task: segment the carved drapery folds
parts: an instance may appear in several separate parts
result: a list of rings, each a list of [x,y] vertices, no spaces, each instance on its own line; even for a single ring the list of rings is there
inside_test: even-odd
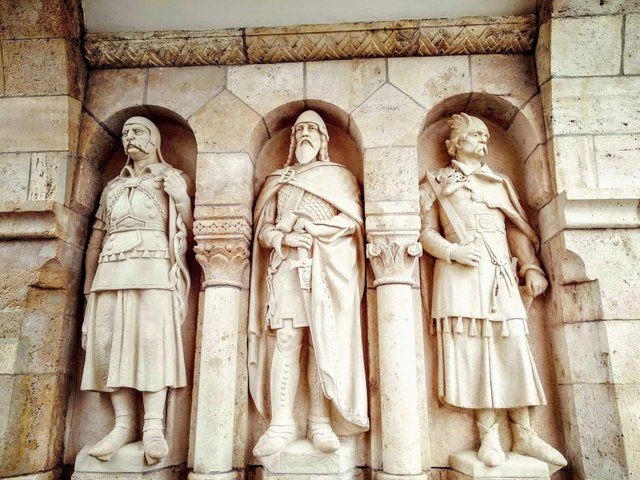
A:
[[[371,239],[367,246],[367,257],[370,261],[372,267],[376,278],[373,284],[374,288],[380,285],[393,284],[407,284],[412,286],[416,283],[413,277],[413,272],[416,265],[416,261],[422,254],[422,246],[412,237],[391,236],[393,237],[380,237]]]
[[[247,219],[243,217],[208,219],[197,220],[194,224],[194,234],[197,244],[194,248],[196,258],[202,267],[205,275],[204,287],[215,286],[231,286],[241,288],[243,274],[249,263],[250,249],[251,227]]]

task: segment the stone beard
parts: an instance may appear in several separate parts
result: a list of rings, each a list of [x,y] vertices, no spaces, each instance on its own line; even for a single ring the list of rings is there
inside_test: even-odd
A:
[[[256,456],[273,455],[297,438],[293,410],[299,382],[301,349],[308,348],[307,374],[310,392],[307,436],[318,450],[329,453],[338,449],[339,441],[334,431],[347,435],[368,429],[366,383],[360,321],[360,307],[364,284],[363,222],[359,188],[353,175],[343,166],[329,161],[327,150],[328,135],[323,120],[312,110],[300,115],[292,130],[291,149],[286,168],[277,170],[267,177],[255,207],[255,230],[257,235],[253,252],[249,338],[249,375],[251,395],[259,411],[266,416],[271,416],[270,426],[254,447]],[[342,419],[339,426],[332,421],[332,417]]]
[[[133,391],[141,391],[144,408],[143,446],[147,464],[155,464],[168,455],[169,447],[164,436],[165,404],[168,389],[183,388],[187,383],[181,329],[186,313],[186,300],[190,281],[186,261],[187,235],[192,223],[190,198],[188,192],[190,181],[183,173],[164,162],[160,150],[160,134],[156,126],[145,117],[132,117],[123,126],[123,144],[128,157],[127,163],[119,175],[107,184],[102,194],[87,254],[87,280],[85,287],[87,302],[83,327],[83,347],[87,350],[80,389],[109,393],[115,412],[115,425],[112,431],[89,450],[89,455],[106,462],[124,445],[139,439],[139,432],[135,431],[137,404]]]
[[[527,309],[524,304],[545,291],[548,285],[535,253],[539,243],[509,179],[492,171],[481,159],[487,154],[488,129],[482,120],[463,114],[453,116],[449,124],[452,129],[447,145],[449,154],[453,157],[450,165],[435,172],[421,188],[421,206],[422,228],[420,239],[425,251],[435,257],[431,306],[431,320],[437,333],[438,355],[438,391],[440,400],[447,405],[475,410],[481,442],[477,457],[488,466],[496,466],[505,461],[506,457],[500,445],[495,409],[507,409],[514,441],[512,450],[558,466],[567,465],[560,453],[541,440],[530,427],[528,406],[546,405],[546,400],[527,340]],[[523,278],[525,285],[519,288],[518,275]],[[512,257],[516,258],[519,271],[515,271]]]

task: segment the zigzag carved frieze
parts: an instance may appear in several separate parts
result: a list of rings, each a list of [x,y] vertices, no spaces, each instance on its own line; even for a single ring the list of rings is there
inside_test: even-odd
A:
[[[231,29],[213,31],[88,34],[85,38],[84,54],[91,68],[111,68],[273,63],[379,57],[456,55],[465,54],[526,53],[532,51],[537,27],[535,15],[502,17],[478,17],[455,19],[325,25],[271,28]]]

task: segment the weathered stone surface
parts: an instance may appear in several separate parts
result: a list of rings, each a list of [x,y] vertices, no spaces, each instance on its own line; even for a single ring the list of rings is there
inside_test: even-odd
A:
[[[517,107],[524,105],[537,91],[538,87],[536,79],[535,64],[533,56],[527,55],[475,55],[470,58],[471,80],[474,93],[485,93],[498,96]]]
[[[147,84],[146,103],[167,108],[186,118],[190,116],[209,100],[222,91],[225,80],[225,68],[216,66],[205,66],[201,67],[167,68],[158,68],[150,69]]]
[[[0,143],[4,151],[16,152],[23,151],[76,151],[80,116],[81,103],[75,99],[65,96],[45,96],[47,97],[0,98],[0,116],[3,120],[0,124]]]
[[[602,75],[615,75],[619,73],[621,64],[622,42],[621,32],[623,21],[623,15],[616,16],[604,16],[554,19],[551,26],[551,75],[575,77]]]
[[[0,375],[16,373],[16,365],[19,348],[19,338],[0,338]]]
[[[431,108],[439,102],[455,95],[469,93],[471,89],[469,56],[448,56],[446,57],[418,58],[394,58],[388,60],[389,76],[389,81],[422,105],[427,108]]]
[[[415,145],[418,139],[419,129],[425,114],[425,109],[405,94],[390,84],[385,84],[353,112],[352,116],[362,135],[362,144],[364,148],[387,146],[404,146]]]
[[[547,146],[546,144],[540,144],[535,149],[527,158],[525,162],[525,183],[524,187],[526,202],[524,203],[537,210],[538,210],[553,198],[554,190],[549,168]]]
[[[64,204],[67,184],[67,180],[69,161],[69,155],[65,152],[40,152],[31,154],[31,164],[28,199],[32,201],[51,200]]]
[[[626,478],[626,464],[623,434],[619,416],[616,396],[614,387],[609,385],[581,384],[573,385],[559,385],[558,390],[560,401],[564,407],[566,447],[572,470],[578,478]]]
[[[629,473],[629,478],[634,478],[640,474],[640,458],[638,454],[640,451],[640,404],[637,399],[640,398],[640,386],[636,385],[616,385],[616,391],[619,401],[620,422],[624,433],[624,445],[627,461],[627,465]]]
[[[539,85],[541,85],[547,81],[550,77],[551,61],[550,44],[551,46],[551,22],[548,21],[539,26],[538,37],[535,53],[535,60]]]
[[[578,323],[556,324],[549,330],[553,341],[554,361],[556,368],[557,380],[559,384],[603,384],[611,382],[610,363],[609,359],[610,353],[607,338],[605,322],[596,321]]]
[[[348,113],[358,106],[370,95],[386,81],[385,59],[360,59],[349,62],[339,61],[311,62],[306,64],[306,98],[325,101],[333,104]]]
[[[640,343],[640,321],[636,320],[620,320],[603,322],[606,333],[607,342],[611,372],[612,382],[616,384],[640,384],[640,358],[637,347]]]
[[[0,190],[0,201],[23,201],[27,200],[29,185],[29,174],[31,159],[30,153],[2,153],[0,156],[0,178],[2,178],[2,187]]]
[[[146,73],[145,69],[127,69],[125,70],[95,70],[90,73],[88,81],[84,107],[108,127],[115,136],[119,138],[121,133],[120,129],[123,123],[130,114],[126,113],[120,113],[122,110],[142,104],[145,86]]]
[[[546,109],[545,114],[548,125],[554,135],[594,133],[614,134],[633,133],[640,131],[640,97],[637,92],[640,91],[640,76],[631,77],[596,77],[576,79],[564,78],[554,78],[542,86],[543,103],[547,106],[551,104],[551,109]]]
[[[79,4],[63,0],[6,0],[0,3],[0,39],[44,38],[65,37],[76,39],[80,37],[80,13]]]
[[[375,201],[406,200],[418,198],[418,182],[417,161],[415,147],[390,147],[388,148],[377,148],[365,150],[365,164],[364,181],[367,186],[365,190],[365,201]]]
[[[598,186],[602,188],[640,188],[640,171],[638,168],[638,160],[640,157],[640,134],[630,135],[598,136],[594,138],[595,146],[595,160],[597,168],[598,182]]]
[[[2,46],[2,60],[4,68],[5,90],[7,96],[59,95],[68,93],[70,85],[68,71],[68,45],[66,40],[61,38],[41,39],[12,41],[4,42]]]
[[[640,5],[634,0],[611,0],[594,2],[590,0],[554,0],[553,2],[549,2],[552,6],[551,15],[561,17],[568,16],[611,15],[615,14],[636,12],[640,11]]]
[[[598,179],[595,157],[593,137],[587,136],[564,136],[562,137],[554,137],[549,144],[550,148],[549,153],[553,165],[557,190],[559,192],[574,188],[593,188],[597,187]]]
[[[536,95],[528,102],[514,118],[507,132],[513,140],[518,151],[518,155],[522,158],[526,159],[539,144],[546,143],[546,134],[541,99],[539,95]]]
[[[286,103],[303,99],[303,63],[280,63],[282,64],[241,66],[228,66],[227,81],[227,88],[234,94],[262,116],[274,109]]]
[[[196,179],[196,188],[197,202],[203,204],[212,203],[223,204],[227,203],[236,204],[251,204],[253,200],[253,176],[254,168],[248,153],[216,153],[212,154],[198,154],[198,171]]]
[[[625,26],[624,49],[623,55],[624,67],[623,66],[625,75],[640,74],[640,13],[636,14],[630,14],[625,16]]]
[[[226,89],[189,118],[189,122],[194,132],[198,146],[198,151],[210,153],[217,152],[247,152],[255,159],[259,150],[267,137],[266,129],[259,115]],[[222,117],[225,121],[221,122]]]
[[[48,375],[17,375],[12,377],[12,387],[10,391],[10,411],[11,417],[8,421],[6,429],[6,437],[11,440],[2,444],[3,461],[0,472],[3,477],[12,476],[47,470],[54,468],[62,451],[64,428],[64,411],[68,377],[61,375]]]

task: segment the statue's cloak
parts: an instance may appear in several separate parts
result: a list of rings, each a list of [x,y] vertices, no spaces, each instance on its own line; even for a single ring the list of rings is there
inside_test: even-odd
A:
[[[316,161],[306,165],[298,165],[275,171],[267,177],[254,209],[254,225],[256,236],[253,246],[251,277],[249,324],[249,383],[251,396],[261,414],[268,417],[270,413],[269,373],[275,336],[266,326],[265,317],[267,302],[267,271],[271,250],[263,247],[256,238],[265,223],[266,207],[277,200],[277,193],[287,182],[327,201],[356,224],[355,232],[351,235],[342,235],[329,238],[315,237],[312,252],[312,283],[310,297],[309,328],[324,393],[332,401],[334,425],[338,434],[348,435],[368,429],[367,394],[361,323],[361,301],[364,290],[364,255],[362,206],[357,181],[347,168],[336,163]],[[315,222],[339,227],[339,215],[324,222]],[[346,422],[338,421],[341,416]]]

